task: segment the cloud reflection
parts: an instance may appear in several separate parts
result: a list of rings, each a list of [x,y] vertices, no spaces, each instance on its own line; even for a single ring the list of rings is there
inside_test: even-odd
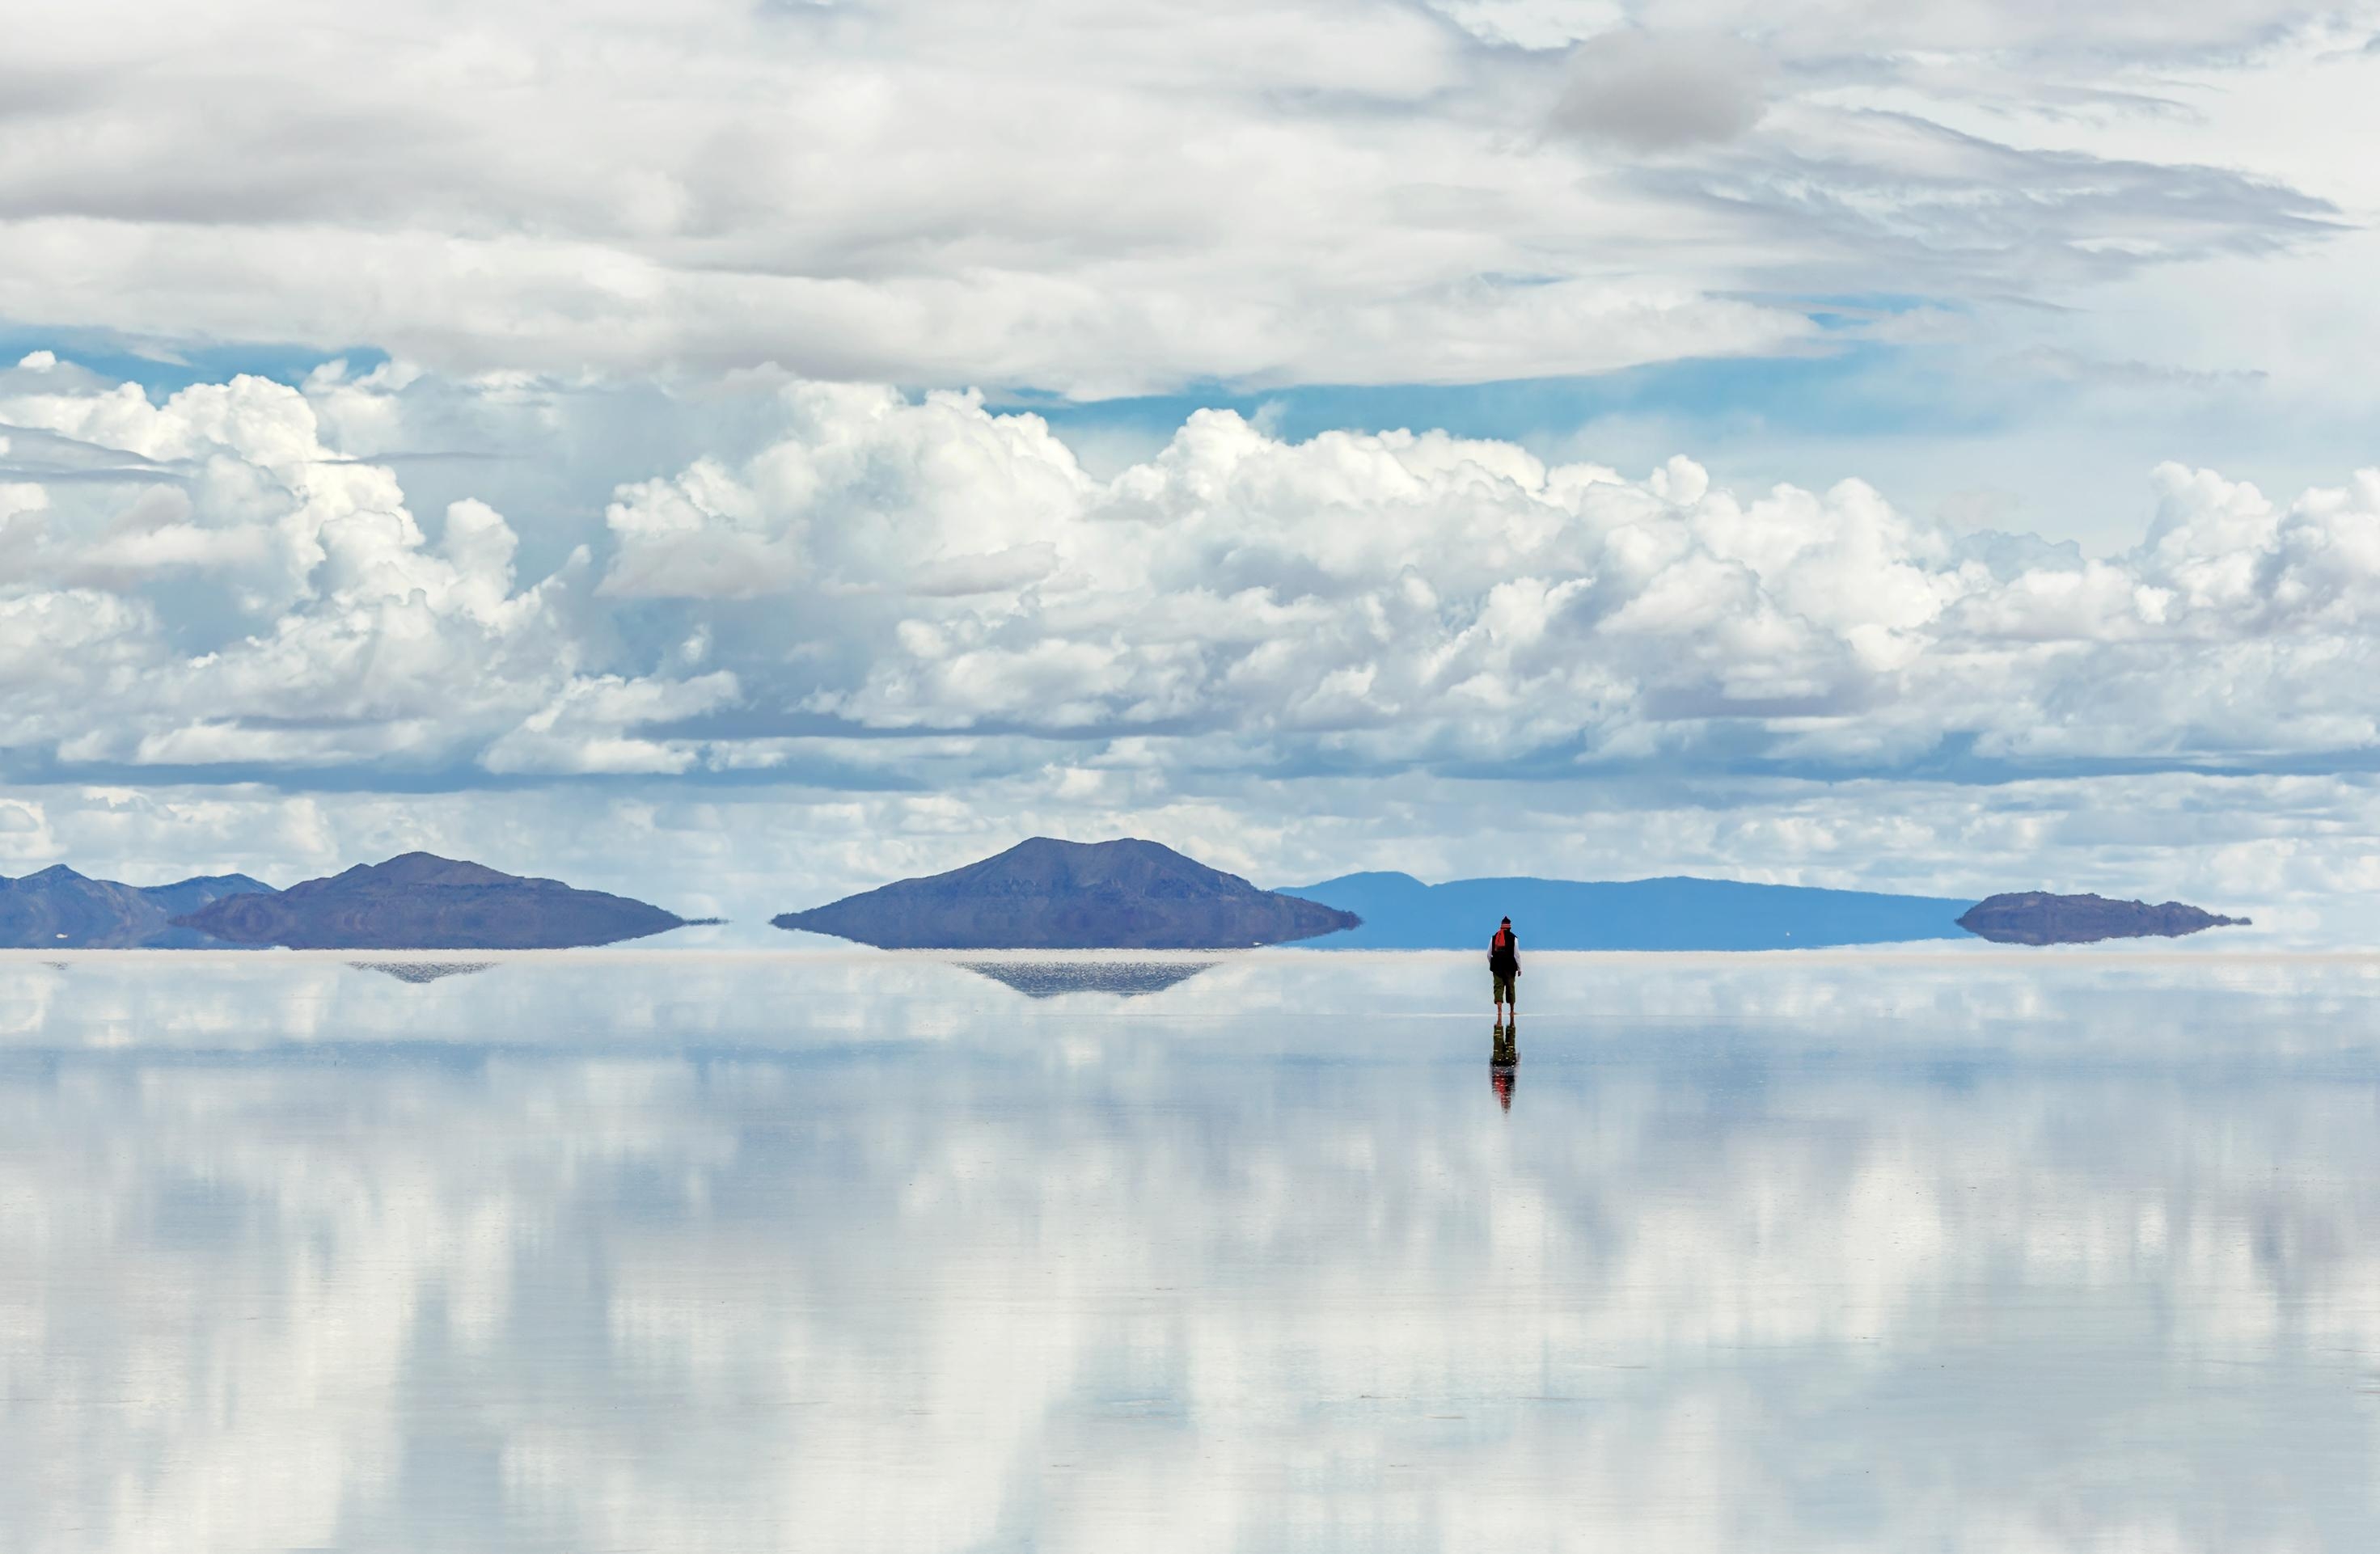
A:
[[[501,976],[405,986],[303,957],[0,964],[0,1546],[14,1548],[2348,1548],[2373,1526],[2380,1158],[2370,965],[2115,959],[1793,961],[1540,956],[1524,1105],[1481,1093],[1471,957],[1248,955],[1091,1022],[1057,1002],[981,1001],[963,965],[921,957],[520,957]]]

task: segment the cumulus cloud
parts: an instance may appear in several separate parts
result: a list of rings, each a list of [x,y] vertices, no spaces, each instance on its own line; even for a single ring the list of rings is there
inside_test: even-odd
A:
[[[485,503],[453,501],[434,541],[415,519],[392,468],[336,455],[300,391],[248,378],[151,401],[129,387],[87,382],[0,399],[10,421],[157,463],[159,481],[113,488],[13,486],[0,540],[21,558],[0,668],[18,682],[17,737],[68,762],[354,764],[478,760],[502,771],[685,771],[744,739],[843,731],[1014,732],[1063,741],[1148,733],[1232,747],[1233,763],[1606,763],[1697,752],[1887,771],[1956,743],[1979,758],[2239,759],[2368,750],[2380,735],[2360,701],[2366,624],[2380,601],[2380,474],[2281,502],[2209,470],[2158,469],[2158,516],[2132,549],[2107,557],[1914,517],[1861,481],[1738,493],[1682,456],[1642,477],[1439,432],[1334,432],[1290,443],[1228,411],[1196,412],[1153,456],[1100,479],[1037,416],[993,414],[977,395],[793,382],[777,393],[777,433],[748,451],[625,483],[540,582],[516,579],[515,530]]]
[[[480,759],[490,771],[575,773],[685,772],[697,759],[689,747],[630,735],[623,731],[708,711],[737,698],[737,683],[734,674],[721,672],[682,681],[625,680],[616,676],[575,679],[563,686],[555,700],[493,742]]]
[[[391,469],[345,459],[321,442],[314,407],[298,390],[253,377],[195,386],[154,404],[134,387],[46,371],[40,389],[0,385],[0,421],[47,432],[78,447],[136,456],[152,467],[105,484],[11,486],[0,541],[18,562],[0,595],[0,672],[19,681],[10,706],[17,748],[42,744],[74,765],[338,767],[361,761],[431,768],[488,755],[509,731],[568,771],[624,760],[621,731],[645,717],[676,716],[719,698],[658,690],[603,664],[579,609],[590,557],[580,548],[545,580],[522,588],[515,577],[516,534],[499,513],[474,500],[451,504],[436,543],[421,530]]]
[[[2222,759],[2367,749],[2380,734],[2356,705],[2380,524],[2380,475],[2282,504],[2212,472],[2161,468],[2159,518],[2131,552],[2103,559],[1988,532],[1960,534],[1902,512],[1855,479],[1823,492],[1731,492],[1683,458],[1638,480],[1592,465],[1549,466],[1514,445],[1427,433],[1332,433],[1288,443],[1228,412],[1196,413],[1155,457],[1099,480],[1035,417],[992,415],[969,397],[799,385],[787,392],[792,433],[733,469],[699,463],[612,509],[619,544],[604,586],[650,595],[669,561],[742,549],[783,565],[680,568],[674,596],[725,602],[772,590],[788,600],[768,632],[722,622],[722,644],[775,707],[876,729],[1030,729],[1058,737],[1150,730],[1237,742],[1243,761],[1607,761],[1718,749],[1859,769],[1918,759],[1956,740],[1984,758]],[[644,516],[662,489],[709,492],[658,530]],[[797,674],[753,661],[816,633]]]

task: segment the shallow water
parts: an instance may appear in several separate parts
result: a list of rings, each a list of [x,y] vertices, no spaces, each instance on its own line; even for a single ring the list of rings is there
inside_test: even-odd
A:
[[[1514,1065],[1497,1071],[1477,957],[1272,953],[1199,960],[845,954],[387,957],[86,955],[0,960],[0,1549],[2366,1549],[2380,1521],[2380,960],[2034,953],[1532,957]]]

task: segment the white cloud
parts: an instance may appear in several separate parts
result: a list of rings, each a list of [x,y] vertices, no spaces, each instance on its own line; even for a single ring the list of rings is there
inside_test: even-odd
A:
[[[629,735],[621,731],[709,711],[736,700],[738,688],[735,674],[720,672],[686,681],[624,680],[615,676],[575,679],[565,686],[555,701],[527,718],[521,725],[494,741],[480,758],[482,764],[495,773],[542,772],[562,774],[682,772],[693,765],[698,753],[691,742],[653,740]]]
[[[2368,748],[2374,733],[2355,707],[2380,548],[2380,477],[2283,504],[2206,471],[2160,470],[2161,516],[2134,551],[2106,561],[1912,519],[1862,482],[1740,497],[1682,459],[1638,481],[1590,466],[1548,467],[1516,447],[1427,433],[1332,434],[1288,444],[1224,412],[1195,415],[1157,456],[1102,482],[1086,474],[1032,417],[995,418],[963,397],[898,398],[805,386],[792,391],[794,433],[732,471],[698,464],[679,480],[731,492],[709,514],[686,506],[663,556],[745,544],[804,560],[782,574],[783,629],[725,628],[749,654],[817,632],[844,663],[749,671],[786,707],[882,727],[1231,731],[1259,762],[1327,749],[1369,762],[1633,757],[1711,744],[1860,767],[1926,753],[1944,738],[1973,738],[1986,756],[2235,756]],[[653,576],[652,529],[613,511],[623,542],[612,577]],[[1031,565],[955,589],[947,577],[1011,554]],[[731,570],[714,591],[732,601],[771,576],[756,566]]]
[[[476,501],[450,504],[438,544],[421,532],[390,468],[347,461],[322,443],[313,406],[298,391],[256,378],[191,387],[154,405],[135,388],[67,380],[38,393],[0,393],[0,420],[149,462],[116,483],[11,486],[0,540],[18,563],[0,597],[0,673],[19,683],[11,702],[17,747],[43,744],[75,764],[335,766],[369,760],[431,766],[480,754],[509,731],[550,747],[563,707],[584,747],[617,747],[593,768],[628,759],[623,730],[643,716],[672,717],[713,702],[598,669],[578,600],[589,557],[582,548],[541,583],[517,588],[513,563],[517,539],[499,513]]]
[[[1971,308],[2119,279],[2145,262],[2309,241],[2322,207],[2292,192],[2337,161],[2309,134],[2261,144],[2244,171],[2225,139],[2169,126],[2164,142],[2133,144],[2131,119],[2171,115],[2147,66],[2257,83],[2314,68],[2280,44],[2344,30],[2326,14],[2268,0],[2181,7],[1866,7],[1848,25],[1840,6],[1466,4],[1451,22],[1418,7],[1328,0],[1212,5],[1050,6],[997,23],[955,0],[815,7],[700,0],[655,17],[617,0],[552,18],[424,0],[386,7],[370,33],[322,30],[293,0],[242,0],[191,27],[105,3],[51,12],[11,34],[12,135],[0,144],[0,318],[114,330],[139,340],[296,339],[335,350],[362,341],[450,369],[638,371],[778,364],[820,378],[1040,386],[1086,396],[1204,382],[1485,382],[1819,345],[1800,297],[1928,291]],[[1751,147],[1741,133],[1771,97],[1781,105]]]
[[[714,463],[701,460],[674,479],[656,479],[623,488],[606,512],[608,526],[620,542],[619,557],[600,586],[601,593],[622,598],[658,597],[742,598],[785,592],[800,575],[792,536],[761,534],[754,498]]]

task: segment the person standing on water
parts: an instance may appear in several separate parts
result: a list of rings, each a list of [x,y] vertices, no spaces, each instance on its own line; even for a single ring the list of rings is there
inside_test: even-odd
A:
[[[1498,1025],[1500,1028],[1509,1018],[1517,1021],[1516,984],[1520,972],[1516,939],[1510,917],[1506,916],[1493,937],[1488,952],[1488,963],[1492,979]]]

